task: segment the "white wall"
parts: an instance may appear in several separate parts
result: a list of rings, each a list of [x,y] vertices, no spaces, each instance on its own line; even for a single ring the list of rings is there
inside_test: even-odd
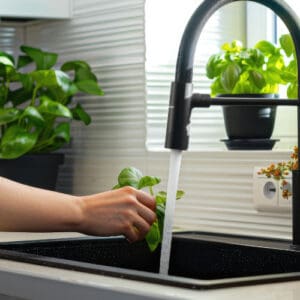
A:
[[[65,149],[67,156],[59,181],[59,190],[79,194],[96,193],[110,188],[115,184],[118,171],[126,166],[136,166],[145,172],[162,177],[165,187],[167,178],[168,164],[168,153],[146,152],[145,147],[145,73],[144,0],[125,0],[119,1],[97,0],[74,0],[74,19],[70,21],[61,21],[37,22],[18,29],[20,31],[24,30],[23,38],[27,44],[58,52],[62,61],[73,59],[84,59],[90,63],[99,77],[99,81],[105,92],[105,97],[78,97],[82,103],[92,115],[93,123],[88,127],[74,123],[73,130],[74,138],[70,146]],[[280,160],[288,157],[287,153],[273,152],[223,152],[188,152],[184,154],[180,182],[180,187],[186,191],[186,197],[177,203],[175,226],[181,228],[253,235],[290,238],[290,216],[286,214],[257,213],[252,207],[252,184],[251,179],[253,166],[265,165],[272,160]],[[20,37],[16,35],[12,42],[12,48],[19,43]]]

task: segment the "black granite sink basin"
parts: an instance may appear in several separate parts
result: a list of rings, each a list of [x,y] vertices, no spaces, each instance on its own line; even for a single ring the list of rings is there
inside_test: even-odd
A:
[[[123,237],[109,238],[84,238],[21,242],[0,243],[0,257],[3,258],[87,272],[112,276],[191,288],[205,289],[232,286],[294,280],[300,278],[300,252],[290,248],[289,243],[284,241],[259,239],[232,236],[190,232],[174,234],[172,246],[169,276],[158,274],[160,250],[151,253],[144,242],[129,244]]]

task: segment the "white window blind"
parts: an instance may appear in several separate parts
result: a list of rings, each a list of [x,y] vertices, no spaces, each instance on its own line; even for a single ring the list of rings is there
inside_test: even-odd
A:
[[[198,0],[166,0],[162,1],[158,0],[146,0],[146,48],[147,58],[146,62],[147,88],[147,140],[146,142],[148,150],[160,150],[164,148],[165,131],[170,88],[170,84],[174,79],[175,66],[179,45],[183,31],[191,15],[201,2]],[[225,42],[237,39],[244,41],[246,36],[245,15],[245,9],[246,5],[243,1],[225,6],[213,15],[210,19],[200,37],[195,57],[194,72],[194,89],[202,93],[210,93],[210,82],[205,75],[205,66],[209,56],[219,51],[221,45]],[[219,141],[226,136],[225,134],[222,111],[220,107],[212,107],[208,109],[195,109],[192,114],[191,129],[190,149],[194,150],[207,149],[221,149],[225,146]]]
[[[281,34],[287,33],[288,31],[286,27],[282,21],[281,22],[280,18],[277,18],[277,34],[278,38]],[[300,2],[297,0],[285,0],[285,2],[291,6],[293,8],[294,12],[300,12]]]

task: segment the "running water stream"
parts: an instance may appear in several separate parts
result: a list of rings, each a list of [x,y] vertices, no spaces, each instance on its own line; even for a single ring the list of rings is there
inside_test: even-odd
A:
[[[160,274],[168,275],[171,248],[172,232],[173,222],[175,210],[176,196],[180,171],[182,154],[180,150],[171,150],[170,156],[169,169],[169,173],[167,191],[167,199],[165,211],[164,226],[163,233],[163,237],[161,250],[160,265]]]

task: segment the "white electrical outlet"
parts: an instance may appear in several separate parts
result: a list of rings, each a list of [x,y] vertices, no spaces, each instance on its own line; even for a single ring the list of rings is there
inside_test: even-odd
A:
[[[288,199],[283,198],[282,193],[281,184],[281,180],[276,180],[272,178],[268,178],[264,175],[259,175],[258,173],[261,167],[255,167],[253,173],[253,198],[255,209],[259,210],[271,212],[287,212],[291,210],[292,196],[289,196]],[[290,191],[292,191],[292,179],[290,174],[284,178],[287,183],[285,187]]]

